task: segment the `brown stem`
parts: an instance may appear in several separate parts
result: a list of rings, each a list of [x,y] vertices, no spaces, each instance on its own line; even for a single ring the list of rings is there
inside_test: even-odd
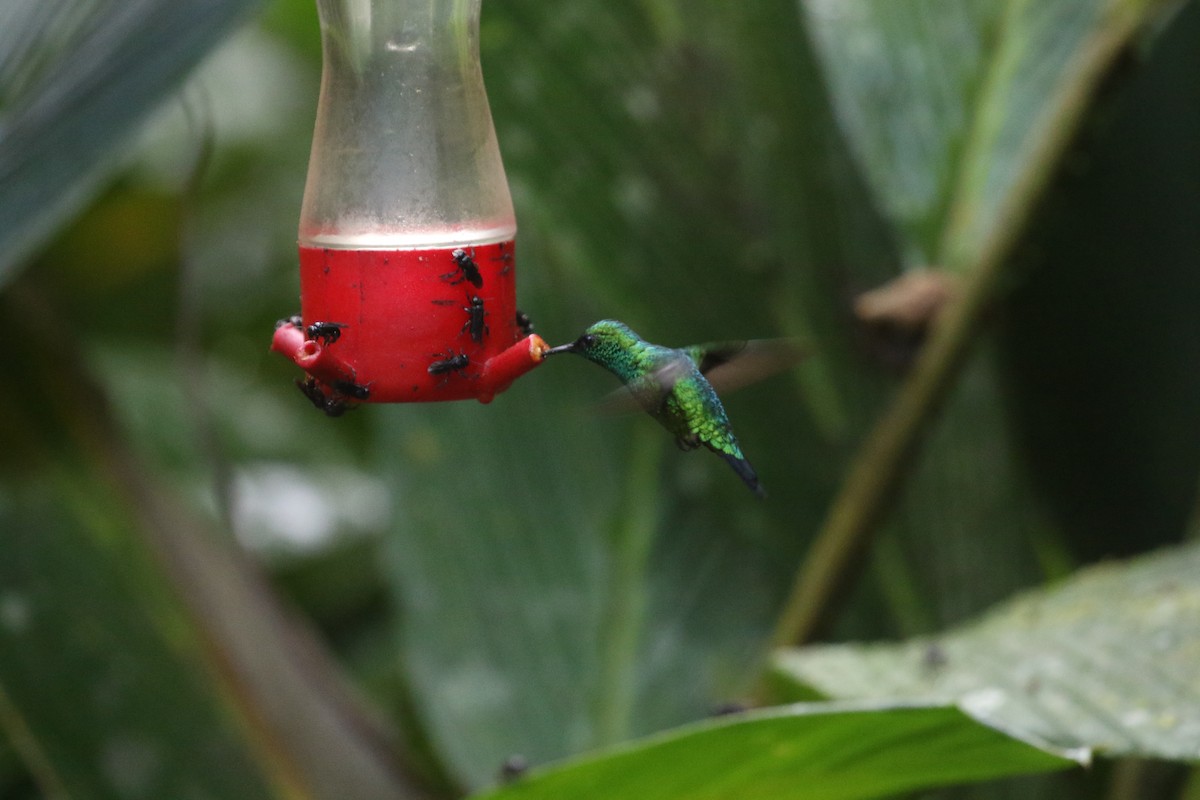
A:
[[[861,571],[874,531],[906,473],[902,468],[912,459],[924,430],[952,386],[972,342],[972,335],[991,292],[993,270],[979,272],[962,297],[947,307],[902,388],[860,450],[832,507],[824,526],[798,572],[771,641],[772,649],[812,641],[829,622]]]

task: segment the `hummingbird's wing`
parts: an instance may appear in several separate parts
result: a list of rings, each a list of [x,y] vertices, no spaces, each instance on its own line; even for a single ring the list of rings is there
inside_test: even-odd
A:
[[[806,354],[794,338],[725,341],[690,346],[674,351],[683,357],[669,360],[639,381],[612,392],[596,405],[600,413],[627,413],[640,407],[648,411],[658,408],[679,379],[686,376],[694,364],[718,393],[725,394],[789,368],[800,362]]]
[[[716,390],[725,394],[794,366],[802,360],[806,353],[796,340],[785,338],[718,342],[689,346],[682,349]]]
[[[681,351],[672,351],[662,348],[663,354],[659,364],[642,375],[627,382],[623,388],[610,393],[600,403],[601,409],[609,411],[630,411],[638,407],[655,416],[661,409],[666,398],[671,392],[678,381],[693,373],[694,367],[689,357]]]

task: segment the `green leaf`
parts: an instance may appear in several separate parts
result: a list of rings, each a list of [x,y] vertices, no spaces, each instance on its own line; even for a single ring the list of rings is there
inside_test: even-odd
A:
[[[1000,314],[1006,384],[1003,399],[1020,432],[1020,446],[1043,503],[1050,505],[1071,553],[1082,560],[1129,556],[1178,541],[1186,519],[1195,507],[1200,453],[1200,426],[1194,425],[1200,396],[1200,337],[1194,335],[1200,295],[1200,227],[1193,224],[1200,201],[1200,83],[1188,78],[1200,74],[1200,3],[1191,2],[1170,22],[1148,55],[1143,47],[1122,62],[1109,85],[1124,84],[1127,91],[1108,100],[1095,124],[1088,127],[1047,203],[1048,212],[1022,245],[1020,275]],[[1148,281],[1135,264],[1152,266],[1156,279]]]
[[[112,512],[103,496],[76,496],[67,505],[43,486],[0,496],[0,526],[4,531],[5,556],[0,565],[0,720],[44,789],[64,796],[265,798],[274,796],[269,779],[259,771],[230,707],[211,694],[202,665],[205,659],[202,641],[190,633],[177,605],[170,603],[154,566],[111,526]]]
[[[724,466],[704,452],[680,454],[651,422],[600,420],[570,414],[613,387],[611,377],[564,358],[532,373],[489,407],[379,409],[380,462],[397,498],[386,579],[395,599],[401,657],[417,710],[451,771],[470,787],[490,781],[506,757],[519,752],[534,764],[677,725],[747,691],[784,583],[826,511],[846,453],[887,394],[889,383],[864,356],[861,332],[848,320],[847,295],[890,274],[893,261],[832,127],[794,1],[702,6],[660,2],[630,5],[577,0],[565,11],[528,0],[516,0],[484,9],[484,68],[520,220],[520,301],[548,340],[566,342],[599,317],[620,317],[652,340],[674,345],[734,336],[796,335],[815,345],[798,391],[777,381],[726,399],[733,425],[771,493],[766,504],[752,505]],[[1010,472],[979,462],[986,490],[963,498],[961,470],[939,485],[962,501],[948,527],[986,516],[1025,496],[1007,484]],[[968,428],[970,449],[947,445],[966,459],[993,452],[1002,420],[990,371],[970,395],[986,407],[952,426],[947,439]],[[1029,580],[1027,554],[986,584],[992,599]],[[991,567],[964,535],[948,551],[978,570]],[[859,627],[885,628],[887,615],[865,607],[856,614]],[[945,510],[932,490],[918,497],[932,518]],[[1021,547],[1027,531],[1013,524],[1003,540]]]
[[[381,469],[394,494],[396,514],[388,539],[387,581],[394,598],[401,661],[419,714],[450,772],[470,788],[488,784],[510,754],[541,763],[697,719],[749,689],[782,588],[837,479],[838,438],[879,394],[849,405],[838,396],[846,383],[866,384],[859,358],[840,364],[823,356],[806,385],[821,385],[822,422],[815,421],[787,375],[743,390],[726,400],[739,440],[767,484],[770,500],[758,503],[728,467],[707,451],[679,453],[666,432],[644,415],[604,419],[586,410],[617,385],[614,378],[577,357],[549,362],[490,404],[375,409]],[[829,135],[831,121],[810,99],[819,96],[818,75],[808,66],[793,0],[745,4],[616,3],[574,0],[562,8],[532,0],[483,6],[484,70],[521,226],[517,247],[520,304],[548,340],[561,344],[601,317],[621,317],[649,339],[675,345],[729,338],[806,334],[845,344],[844,316],[824,302],[846,276],[849,249],[870,275],[884,274],[887,255],[851,179],[848,159],[812,144]]]
[[[424,798],[390,754],[397,747],[359,707],[312,638],[268,598],[257,574],[211,538],[213,533],[174,516],[174,509],[151,502],[139,507],[169,529],[140,530],[117,493],[105,494],[102,487],[59,475],[45,487],[28,487],[0,496],[0,515],[6,555],[0,574],[0,721],[44,789],[63,789],[67,796],[119,796],[124,799],[206,795],[212,798],[339,798]],[[157,548],[145,547],[144,533],[157,538]]]
[[[476,796],[481,800],[582,800],[623,797],[645,800],[719,800],[723,798],[770,798],[774,800],[865,800],[914,790],[1070,768],[1083,754],[1053,753],[980,724],[956,708],[941,706],[884,706],[833,704],[802,704],[699,723],[519,778],[515,784]]]
[[[829,84],[837,116],[882,207],[904,233],[911,266],[939,265],[954,270],[971,269],[1001,242],[1010,243],[1052,171],[1107,64],[1137,30],[1179,3],[1170,0],[886,0],[802,0]]]
[[[877,202],[896,228],[908,267],[939,267],[956,288],[919,333],[920,348],[895,397],[865,438],[787,602],[773,640],[778,646],[810,641],[835,618],[875,534],[909,475],[934,419],[954,387],[1000,291],[1016,245],[1105,78],[1139,35],[1152,30],[1178,3],[1130,0],[969,0],[957,4],[927,0],[804,0],[809,27],[830,86],[831,103]]]
[[[254,730],[257,761],[279,772],[288,789],[313,798],[345,797],[408,800],[425,800],[429,795],[402,758],[397,733],[374,716],[350,690],[336,664],[304,624],[279,605],[263,582],[263,576],[231,547],[223,546],[215,531],[181,514],[177,503],[147,487],[139,499],[141,512],[150,515],[151,525],[143,534],[163,561],[161,568],[189,613],[190,635],[209,641],[216,650],[206,661],[207,668],[223,679],[217,688],[235,697],[242,724]]]
[[[568,420],[555,419],[543,398],[519,385],[487,407],[464,403],[407,408],[402,416],[392,415],[380,445],[390,454],[391,485],[400,514],[388,543],[387,574],[403,611],[397,622],[407,678],[440,756],[472,783],[489,783],[505,759],[517,752],[536,763],[596,746],[593,711],[602,701],[593,685],[579,683],[586,674],[595,682],[602,663],[607,531],[613,516],[605,507],[617,502],[620,476],[604,470],[610,446],[595,427],[571,420],[575,448],[593,448],[593,460],[578,462],[546,446],[545,440],[563,432]],[[589,487],[577,496],[568,496],[567,475]]]
[[[0,27],[0,186],[0,285],[70,217],[82,209],[121,162],[113,154],[210,49],[258,0],[16,0],[6,5],[4,23]]]
[[[273,598],[261,575],[216,529],[163,489],[120,439],[104,396],[43,299],[19,281],[3,296],[3,314],[27,336],[9,361],[33,396],[55,396],[51,404],[3,404],[0,433],[12,446],[0,453],[0,522],[7,556],[0,561],[0,723],[46,792],[81,797],[161,797],[428,798],[401,760],[395,735],[363,710],[312,633]]]
[[[1067,747],[1089,747],[1106,754],[1189,760],[1200,760],[1200,608],[1200,544],[1165,551],[1124,564],[1108,564],[1086,570],[1057,588],[1029,593],[987,614],[982,620],[938,637],[922,637],[897,645],[834,645],[783,651],[775,657],[775,672],[791,683],[791,696],[822,695],[837,698],[906,700],[916,702],[958,702],[972,714],[1000,728]]]

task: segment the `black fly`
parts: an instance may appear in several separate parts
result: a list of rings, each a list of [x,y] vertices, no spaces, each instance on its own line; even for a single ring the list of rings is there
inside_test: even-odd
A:
[[[368,399],[370,395],[369,385],[361,385],[351,381],[339,380],[334,380],[331,385],[335,392],[355,399],[364,401]]]
[[[469,331],[472,341],[478,344],[482,342],[484,336],[491,332],[483,319],[488,315],[484,308],[484,301],[477,295],[473,295],[470,299],[470,305],[463,308],[468,314],[468,319],[460,331],[464,333]]]
[[[515,754],[508,757],[502,764],[499,772],[500,782],[505,784],[514,782],[524,775],[529,770],[529,765],[525,757],[519,754]]]
[[[324,393],[315,379],[309,377],[303,381],[296,379],[295,384],[316,408],[330,417],[339,417],[344,414],[348,407],[340,398],[328,396]]]
[[[427,370],[430,375],[444,375],[453,371],[457,371],[461,373],[470,363],[469,357],[461,351],[456,355],[451,350],[446,353],[435,356],[436,360],[430,364]]]
[[[317,321],[305,327],[305,332],[309,339],[319,339],[327,346],[332,344],[340,339],[342,327],[345,327],[344,323],[326,322]]]
[[[469,282],[477,288],[481,288],[483,284],[483,279],[478,266],[471,255],[467,254],[465,250],[459,248],[452,251],[451,255],[457,270],[441,275],[442,280],[447,280],[452,284],[457,284],[465,280]]]
[[[490,260],[495,261],[502,261],[504,265],[500,272],[500,275],[506,275],[512,270],[513,254],[507,250],[508,242],[500,242],[499,247],[500,255]]]
[[[518,309],[516,312],[516,324],[523,334],[528,335],[532,334],[534,331],[534,326],[529,316],[524,312]]]

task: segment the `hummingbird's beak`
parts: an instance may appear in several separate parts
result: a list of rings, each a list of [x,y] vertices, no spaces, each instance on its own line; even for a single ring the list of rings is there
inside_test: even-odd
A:
[[[543,353],[543,358],[555,354],[573,352],[576,343],[572,342],[567,344],[551,348],[547,350]]]

